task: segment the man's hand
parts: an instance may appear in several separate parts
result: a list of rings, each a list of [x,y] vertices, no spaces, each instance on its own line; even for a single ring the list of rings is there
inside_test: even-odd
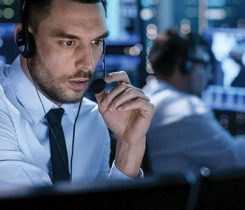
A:
[[[154,111],[154,106],[150,103],[148,98],[144,94],[141,89],[135,87],[131,85],[128,77],[125,72],[113,72],[105,79],[106,83],[118,82],[118,86],[110,91],[109,93],[102,92],[96,95],[96,97],[99,107],[99,109],[109,129],[116,135],[117,139],[117,144],[115,162],[116,166],[123,172],[129,176],[134,177],[138,175],[145,148],[145,137],[151,121]]]

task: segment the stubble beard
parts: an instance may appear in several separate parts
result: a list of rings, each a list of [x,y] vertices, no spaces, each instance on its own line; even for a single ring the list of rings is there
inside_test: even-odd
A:
[[[86,91],[80,92],[74,92],[72,95],[67,93],[67,88],[65,85],[65,81],[66,83],[69,78],[77,78],[82,75],[82,76],[87,77],[90,79],[90,84],[92,79],[93,75],[90,71],[89,73],[80,71],[78,72],[74,75],[63,75],[57,78],[54,78],[50,71],[42,61],[39,55],[36,54],[30,61],[29,67],[30,67],[29,71],[34,84],[35,85],[36,85],[39,90],[51,100],[56,103],[62,103],[60,104],[67,103],[65,104],[77,103],[83,98]]]

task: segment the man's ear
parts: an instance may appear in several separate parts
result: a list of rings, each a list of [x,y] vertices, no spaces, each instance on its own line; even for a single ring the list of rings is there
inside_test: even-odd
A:
[[[15,43],[18,36],[22,30],[23,28],[21,23],[17,23],[19,24],[16,24],[14,31],[14,37]]]

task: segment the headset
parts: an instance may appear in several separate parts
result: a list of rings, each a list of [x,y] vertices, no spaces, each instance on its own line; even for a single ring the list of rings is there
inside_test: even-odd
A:
[[[193,70],[194,63],[198,62],[200,63],[204,63],[204,61],[202,59],[198,58],[195,57],[195,54],[198,47],[204,47],[204,41],[197,35],[193,33],[189,33],[186,38],[183,38],[185,43],[186,43],[186,54],[184,59],[181,64],[181,69],[184,74],[190,74]]]
[[[29,17],[30,1],[28,0],[24,0],[23,4],[22,5],[22,9],[21,13],[22,17],[21,21],[22,25],[22,29],[16,38],[16,43],[19,50],[23,56],[23,57],[27,58],[31,58],[34,56],[35,52],[35,41],[33,36],[32,33],[29,32],[28,27],[29,23],[28,22]]]
[[[196,57],[196,51],[199,47],[204,48],[208,50],[208,45],[199,35],[192,33],[183,36],[177,33],[176,29],[169,29],[153,43],[153,46],[149,55],[149,59],[152,66],[156,74],[168,76],[172,75],[173,69],[176,64],[177,59],[181,58],[180,65],[180,72],[184,74],[189,75],[193,70],[194,64],[197,62],[206,64],[203,60]]]
[[[21,21],[22,25],[22,29],[18,35],[17,34],[16,42],[18,49],[24,58],[32,58],[35,54],[36,49],[35,45],[35,41],[32,33],[28,31],[29,19],[29,14],[31,5],[31,1],[29,0],[24,0],[22,4],[22,8],[21,13],[22,17]],[[97,79],[92,82],[90,86],[90,90],[96,94],[104,90],[106,84],[104,80],[105,79],[103,79],[106,75],[106,64],[105,57],[106,47],[105,40],[103,41],[102,60],[103,78],[100,78],[102,79]],[[106,1],[102,1],[102,3],[106,12]]]
[[[103,42],[102,62],[103,76],[104,77],[99,79],[94,80],[91,84],[90,86],[90,90],[96,94],[97,94],[103,91],[106,85],[106,81],[105,83],[104,79],[102,79],[106,77],[106,66],[105,51],[106,47],[105,40]]]

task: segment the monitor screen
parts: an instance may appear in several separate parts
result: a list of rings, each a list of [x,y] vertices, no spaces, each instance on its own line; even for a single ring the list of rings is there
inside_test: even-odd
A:
[[[209,42],[210,46],[215,58],[214,73],[214,77],[213,84],[208,87],[203,96],[204,101],[212,108],[218,110],[228,110],[245,112],[245,29],[227,28],[209,28],[204,32],[203,37]]]
[[[18,54],[18,52],[14,39],[14,30],[15,24],[13,23],[0,23],[0,63],[8,63],[8,64],[12,63],[12,62]]]
[[[140,42],[140,30],[139,25],[140,27],[139,21],[138,14],[139,16],[138,9],[138,1],[136,0],[115,0],[111,1],[107,1],[107,26],[110,33],[110,35],[108,38],[107,43],[110,45],[129,45],[134,44]]]
[[[216,60],[215,71],[215,78],[214,83],[220,85],[227,87],[233,86],[240,87],[245,87],[245,68],[244,70],[245,62],[245,29],[227,28],[210,28],[205,31],[203,35],[206,40],[210,43],[212,51],[214,54]],[[243,77],[244,79],[239,78]]]

